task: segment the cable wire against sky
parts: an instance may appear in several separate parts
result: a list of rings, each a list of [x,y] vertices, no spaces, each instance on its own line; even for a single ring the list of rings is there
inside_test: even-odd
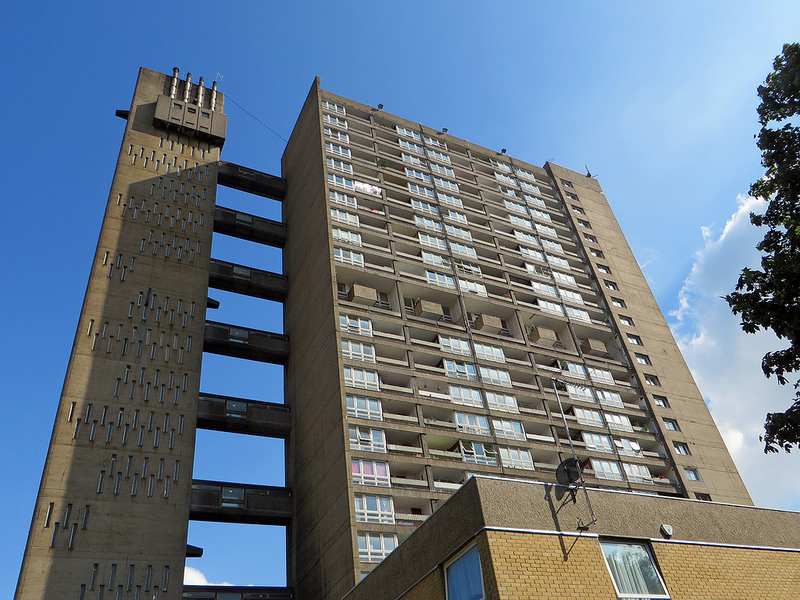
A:
[[[252,113],[246,109],[240,104],[233,99],[229,94],[225,94],[225,99],[228,100],[238,107],[246,114],[278,137],[285,142],[288,143],[288,140]]]

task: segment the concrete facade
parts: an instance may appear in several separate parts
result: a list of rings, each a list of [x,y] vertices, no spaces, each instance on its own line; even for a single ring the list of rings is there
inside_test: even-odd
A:
[[[151,594],[164,598],[181,597],[199,387],[219,151],[224,138],[223,96],[210,90],[182,81],[170,98],[172,78],[142,68],[126,120],[123,139],[53,431],[17,590],[17,598],[58,598],[121,593],[126,599]],[[164,97],[181,110],[170,130],[157,123],[156,102]],[[186,109],[194,111],[191,123],[184,114]]]
[[[178,597],[185,555],[189,519],[287,526],[287,588],[255,588],[269,598],[341,598],[475,473],[555,484],[557,465],[572,455],[570,437],[591,487],[745,504],[752,503],[596,179],[549,163],[539,167],[325,91],[315,79],[283,155],[281,178],[220,160],[225,121],[221,93],[142,68],[130,111],[119,111],[127,125],[34,516],[17,594],[19,598],[76,596],[114,591],[121,598]],[[286,488],[191,479],[196,428],[286,439]],[[285,365],[285,403],[279,404],[209,394],[199,389],[202,351]],[[205,319],[209,287],[284,302],[283,335]],[[212,232],[283,248],[283,274],[211,257]],[[283,202],[282,223],[214,204],[217,184]],[[187,587],[183,593],[215,596],[217,591]]]

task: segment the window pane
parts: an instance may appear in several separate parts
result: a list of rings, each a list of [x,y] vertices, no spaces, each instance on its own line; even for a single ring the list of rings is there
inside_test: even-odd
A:
[[[483,599],[483,593],[480,560],[477,545],[470,549],[446,569],[447,589],[447,600],[479,600]]]
[[[623,597],[630,595],[640,598],[667,598],[663,584],[648,550],[644,544],[616,542],[600,542],[604,555],[619,595]]]

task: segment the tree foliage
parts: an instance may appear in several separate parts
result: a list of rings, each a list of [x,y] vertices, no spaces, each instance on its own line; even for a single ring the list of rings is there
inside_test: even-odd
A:
[[[762,254],[761,269],[743,268],[734,292],[725,297],[735,314],[740,314],[744,332],[754,333],[762,329],[772,330],[778,338],[788,342],[788,347],[767,353],[762,360],[762,370],[767,377],[775,376],[781,385],[787,385],[800,368],[800,43],[784,44],[782,53],[774,60],[774,70],[757,90],[761,101],[758,112],[761,129],[757,137],[759,147],[762,151],[762,164],[766,170],[764,177],[750,187],[750,195],[770,199],[764,215],[750,214],[753,225],[768,228],[764,238],[756,247]],[[767,413],[764,436],[765,452],[789,451],[795,446],[800,446],[800,392],[796,391],[791,406],[783,413]],[[800,389],[800,379],[793,382],[795,390]]]

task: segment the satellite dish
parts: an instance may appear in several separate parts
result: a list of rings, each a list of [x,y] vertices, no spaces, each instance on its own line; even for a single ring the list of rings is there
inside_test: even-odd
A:
[[[581,473],[579,460],[575,458],[568,458],[559,464],[556,471],[556,478],[558,482],[563,485],[570,485],[580,479]]]

